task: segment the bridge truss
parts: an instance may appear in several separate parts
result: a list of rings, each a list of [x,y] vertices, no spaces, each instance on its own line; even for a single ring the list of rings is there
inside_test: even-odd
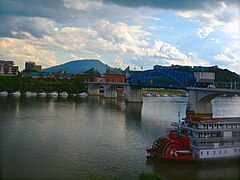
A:
[[[196,85],[196,81],[194,77],[193,73],[173,70],[161,69],[152,69],[154,70],[149,70],[138,72],[134,72],[130,73],[130,77],[129,80],[128,80],[131,86],[147,87],[165,88],[176,89],[185,89],[188,87],[194,86]]]

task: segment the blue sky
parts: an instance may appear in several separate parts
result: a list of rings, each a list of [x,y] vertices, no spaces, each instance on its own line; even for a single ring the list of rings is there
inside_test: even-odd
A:
[[[188,0],[150,0],[146,1],[140,0],[35,0],[28,1],[24,0],[0,0],[0,17],[1,21],[0,32],[0,59],[12,59],[22,70],[25,61],[34,61],[38,64],[42,64],[44,68],[77,59],[99,59],[103,62],[111,66],[125,68],[129,65],[131,69],[141,69],[139,68],[150,69],[156,64],[163,65],[169,65],[173,64],[197,66],[208,66],[217,65],[222,68],[227,68],[240,74],[240,8],[240,0],[200,0],[196,1]]]

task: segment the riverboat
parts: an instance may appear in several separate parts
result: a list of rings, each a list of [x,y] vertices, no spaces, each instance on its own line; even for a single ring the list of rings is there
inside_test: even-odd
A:
[[[164,159],[191,161],[208,160],[238,159],[240,158],[240,117],[218,118],[210,118],[194,116],[190,116],[180,121],[171,124],[173,128],[169,132],[168,137],[161,137],[156,140],[151,147],[145,150],[151,155],[148,157]]]

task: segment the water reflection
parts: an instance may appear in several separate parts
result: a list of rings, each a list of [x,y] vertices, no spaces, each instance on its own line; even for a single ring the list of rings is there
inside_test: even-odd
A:
[[[159,160],[149,159],[147,161],[147,165],[153,167],[153,172],[165,178],[170,179],[191,179],[189,180],[196,179],[238,179],[240,176],[239,163],[240,163],[239,159],[233,160],[216,161],[198,162],[175,162]]]
[[[127,117],[127,119],[129,118],[134,119],[140,121],[141,121],[142,114],[142,110],[143,104],[141,103],[127,103],[126,106],[125,113]]]
[[[234,177],[238,176],[237,166],[228,165],[215,168],[210,166],[204,167],[192,165],[172,164],[157,162],[152,163],[146,162],[146,147],[151,145],[155,139],[166,134],[165,129],[170,126],[171,121],[178,121],[177,115],[180,106],[182,117],[185,115],[185,110],[187,99],[181,97],[151,98],[144,98],[144,103],[125,103],[124,99],[107,99],[100,97],[88,97],[84,98],[76,97],[61,98],[37,97],[13,97],[0,97],[0,138],[1,144],[0,148],[1,174],[3,178],[80,178],[85,179],[91,175],[97,175],[105,177],[113,176],[122,179],[137,179],[141,172],[155,172],[169,179],[182,177],[187,180],[191,173],[191,177],[198,178],[212,177],[214,172],[220,174],[226,171],[226,175],[232,173]],[[240,116],[240,99],[216,99],[213,103],[215,109],[214,114],[220,116],[223,109],[227,111],[226,115]]]

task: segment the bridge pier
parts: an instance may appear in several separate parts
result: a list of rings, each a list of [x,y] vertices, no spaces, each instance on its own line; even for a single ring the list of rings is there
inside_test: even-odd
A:
[[[126,87],[126,102],[133,103],[142,103],[143,101],[142,93],[142,89],[140,88],[134,88],[130,86],[126,86],[125,89]]]
[[[88,85],[88,95],[93,96],[99,96],[100,95],[99,90],[98,84],[97,86],[95,85]]]
[[[196,88],[193,88],[189,89],[189,94],[187,107],[186,111],[186,115],[189,116],[193,116],[208,117],[212,117],[213,115],[212,105],[211,101],[216,97],[222,94],[224,94],[223,93],[215,91],[211,91],[211,89],[204,89]]]
[[[103,97],[108,98],[117,98],[117,96],[116,87],[111,86],[109,87],[110,86],[105,86],[105,90],[103,96]]]
[[[238,90],[225,89],[211,88],[187,88],[189,93],[188,102],[186,112],[187,117],[194,116],[207,117],[211,117],[213,116],[212,105],[211,101],[216,97],[223,94],[240,94],[240,91]]]
[[[191,101],[193,102],[188,102],[186,112],[187,117],[192,116],[208,117],[212,117],[213,115],[212,106],[211,102],[195,102]]]

